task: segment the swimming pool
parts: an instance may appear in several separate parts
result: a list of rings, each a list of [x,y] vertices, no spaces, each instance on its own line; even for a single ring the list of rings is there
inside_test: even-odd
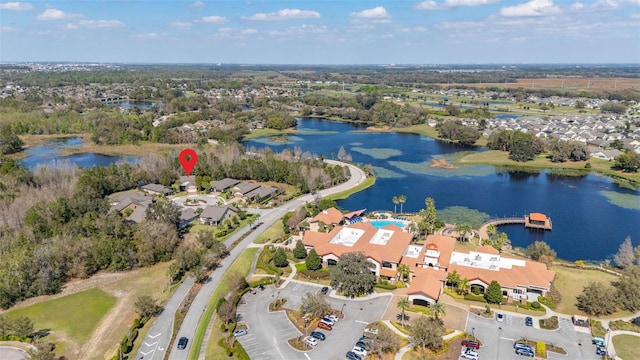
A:
[[[393,224],[401,228],[404,226],[404,221],[398,220],[370,220],[371,225],[372,225],[377,228],[382,228],[388,225]]]

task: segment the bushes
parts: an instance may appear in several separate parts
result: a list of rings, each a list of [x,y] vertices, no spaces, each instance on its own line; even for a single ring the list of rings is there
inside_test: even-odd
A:
[[[484,297],[485,296],[481,294],[479,295],[471,294],[467,294],[463,296],[465,300],[476,301],[485,303],[486,301]]]
[[[546,345],[545,343],[541,341],[537,341],[536,344],[536,355],[541,358],[546,358]]]
[[[300,272],[300,273],[309,279],[327,279],[329,276],[329,272],[324,270],[304,270]]]
[[[609,322],[609,327],[613,330],[621,330],[632,331],[638,333],[640,333],[640,326],[637,325],[631,322],[629,322],[621,320],[617,320]]]
[[[542,311],[542,312],[546,311],[544,307],[538,302],[536,301],[532,302],[528,302],[525,304],[518,304],[518,308],[519,307],[523,309],[538,311]]]
[[[559,326],[558,318],[557,316],[553,316],[547,319],[542,319],[539,321],[541,329],[552,330],[557,329]]]
[[[552,298],[548,297],[540,296],[539,295],[537,299],[539,303],[543,304],[548,307],[553,309],[554,307],[555,309],[556,305]]]
[[[373,286],[376,288],[379,288],[389,290],[394,290],[397,288],[396,285],[391,284],[386,281],[382,281],[384,282],[377,283]]]
[[[592,319],[589,319],[590,326],[592,334],[592,336],[599,337],[605,337],[606,333],[606,329],[602,325],[601,321]]]

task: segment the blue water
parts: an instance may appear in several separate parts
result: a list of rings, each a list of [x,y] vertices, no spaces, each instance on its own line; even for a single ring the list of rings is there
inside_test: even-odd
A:
[[[338,202],[342,209],[394,210],[392,197],[405,194],[407,202],[402,205],[405,212],[416,212],[425,207],[425,197],[433,197],[438,209],[453,206],[463,206],[481,211],[493,217],[522,216],[531,212],[545,213],[553,219],[553,230],[544,232],[527,230],[522,226],[503,226],[498,230],[507,232],[514,246],[525,247],[535,240],[544,240],[563,258],[570,260],[600,260],[611,256],[627,236],[631,236],[634,246],[640,245],[640,210],[619,206],[611,202],[602,194],[609,192],[640,202],[640,192],[622,188],[605,177],[590,174],[585,176],[563,176],[544,171],[536,174],[502,170],[493,166],[465,166],[455,170],[435,169],[428,167],[433,156],[453,159],[459,152],[472,150],[418,135],[393,133],[368,133],[351,124],[325,121],[320,119],[299,119],[299,128],[317,132],[310,134],[298,134],[286,137],[275,142],[268,138],[260,138],[245,142],[246,146],[261,148],[268,146],[277,151],[298,146],[305,151],[335,159],[341,145],[352,157],[354,162],[372,165],[377,176],[375,185]]]
[[[520,117],[520,115],[510,114],[498,114],[494,116],[496,117],[494,118],[501,119],[506,119],[510,118],[515,119],[519,117]]]
[[[372,225],[377,228],[382,228],[388,225],[394,224],[395,225],[401,228],[405,225],[403,221],[395,220],[370,220],[371,225]]]
[[[129,157],[111,156],[94,153],[79,153],[63,156],[57,154],[62,150],[67,149],[79,148],[83,145],[82,138],[77,137],[73,138],[56,139],[44,145],[36,146],[26,149],[25,152],[28,156],[21,160],[21,164],[32,170],[36,168],[38,164],[45,164],[57,161],[68,161],[81,167],[106,166],[120,161],[135,162],[137,158],[133,156]]]

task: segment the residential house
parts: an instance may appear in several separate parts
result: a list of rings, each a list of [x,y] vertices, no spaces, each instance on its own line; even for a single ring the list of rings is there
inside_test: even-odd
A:
[[[218,225],[225,220],[233,217],[238,213],[238,209],[231,205],[226,205],[222,206],[206,206],[200,215],[199,220],[201,224],[210,225]]]
[[[199,217],[197,213],[194,208],[186,207],[188,208],[183,208],[181,211],[178,225],[178,229],[182,229],[188,226],[191,222],[195,221]]]
[[[222,192],[235,186],[241,182],[242,181],[230,178],[225,178],[223,179],[215,182],[211,187],[211,192]]]
[[[189,176],[181,176],[179,180],[180,181],[180,185],[179,187],[180,191],[186,191],[190,194],[197,194],[197,187],[195,177],[195,175],[191,175]]]
[[[623,153],[619,150],[615,149],[610,149],[604,150],[600,149],[592,152],[590,154],[591,157],[594,157],[606,160],[612,160]]]
[[[249,194],[253,191],[259,188],[260,186],[259,184],[251,182],[241,182],[232,188],[232,191],[235,197],[242,198],[246,200],[251,200],[246,196]]]
[[[323,210],[314,217],[308,220],[309,225],[311,231],[318,231],[320,222],[326,225],[336,226],[342,224],[344,216],[340,211],[333,207],[328,209]]]
[[[140,187],[141,190],[150,194],[155,195],[160,195],[165,196],[173,194],[173,190],[169,188],[159,184],[148,184]]]
[[[274,187],[266,186],[261,186],[251,191],[244,196],[245,198],[257,203],[261,203],[266,201],[274,197],[279,193],[279,189]]]

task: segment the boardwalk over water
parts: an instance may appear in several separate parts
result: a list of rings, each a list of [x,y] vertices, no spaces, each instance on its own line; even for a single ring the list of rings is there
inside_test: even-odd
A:
[[[530,215],[520,217],[508,217],[502,218],[492,219],[486,222],[480,227],[479,231],[480,239],[488,239],[489,237],[487,231],[488,226],[493,225],[497,226],[501,225],[512,224],[523,224],[527,228],[546,230],[552,230],[552,224],[550,218],[546,218],[544,222],[530,220]]]

